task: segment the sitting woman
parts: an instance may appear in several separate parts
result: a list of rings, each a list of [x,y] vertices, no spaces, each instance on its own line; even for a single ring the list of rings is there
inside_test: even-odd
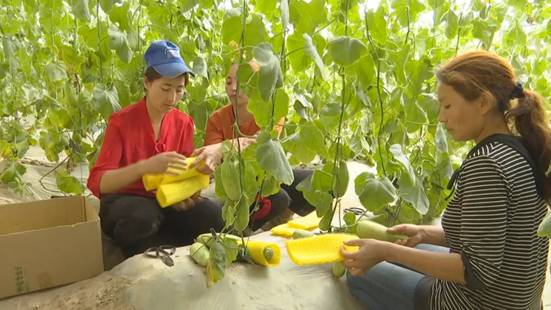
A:
[[[103,143],[97,160],[90,173],[87,186],[100,200],[100,212],[101,226],[104,233],[113,238],[128,256],[142,252],[149,247],[164,244],[169,244],[177,246],[191,243],[196,236],[213,228],[218,231],[222,229],[224,225],[221,214],[221,206],[214,202],[203,198],[197,193],[187,200],[167,208],[160,207],[152,192],[145,191],[142,181],[143,174],[164,173],[170,167],[185,167],[184,159],[193,153],[194,124],[191,117],[176,108],[185,91],[191,72],[181,57],[177,46],[167,41],[155,41],[149,47],[144,55],[146,66],[144,81],[145,97],[139,101],[111,115],[106,129]],[[201,153],[201,158],[211,166],[218,161],[219,153],[211,151]],[[203,171],[212,169],[204,166]]]
[[[256,123],[254,117],[247,109],[248,103],[248,99],[247,95],[237,88],[237,80],[238,64],[232,64],[226,78],[225,89],[230,101],[230,103],[214,112],[212,116],[208,119],[206,128],[205,145],[220,143],[226,140],[236,138],[234,134],[234,121],[238,119],[239,131],[249,142],[253,141],[260,129]],[[287,208],[300,215],[305,215],[313,211],[314,207],[309,204],[304,198],[301,192],[295,189],[300,182],[312,174],[311,170],[301,169],[293,169],[294,181],[291,185],[282,184],[282,190],[279,192],[263,200],[265,207],[260,209],[254,214],[251,229],[256,230],[269,220],[282,213],[286,212]],[[276,130],[281,134],[284,118],[276,126]],[[270,205],[271,210],[268,213],[266,205]]]
[[[351,241],[346,244],[359,246],[359,251],[354,253],[342,252],[349,274],[348,283],[351,293],[372,309],[540,309],[548,256],[548,240],[537,236],[538,226],[546,213],[551,194],[551,178],[546,175],[551,159],[551,129],[548,124],[542,98],[533,91],[525,90],[515,77],[512,67],[505,59],[487,51],[474,51],[455,57],[436,72],[438,80],[439,119],[455,140],[476,142],[452,180],[454,195],[443,214],[442,227],[404,224],[392,227],[388,230],[407,235],[408,239],[397,244],[369,239]],[[440,247],[430,246],[414,247],[422,242]]]

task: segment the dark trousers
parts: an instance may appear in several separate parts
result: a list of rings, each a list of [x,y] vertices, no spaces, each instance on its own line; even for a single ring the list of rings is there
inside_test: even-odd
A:
[[[267,197],[271,202],[271,209],[268,215],[260,219],[253,219],[251,216],[249,223],[249,227],[254,231],[261,227],[267,222],[278,216],[283,213],[287,209],[288,209],[291,202],[291,199],[285,190],[281,190],[275,194],[271,195]]]
[[[312,174],[313,170],[303,169],[293,169],[294,179],[293,183],[289,185],[282,184],[281,190],[277,193],[268,197],[270,199],[272,207],[270,213],[264,218],[255,220],[251,219],[249,225],[253,231],[254,231],[261,227],[270,220],[278,216],[288,209],[302,216],[303,216],[315,210],[315,207],[309,204],[305,199],[302,193],[296,189],[297,185]]]
[[[179,211],[171,207],[161,208],[154,197],[147,197],[125,194],[109,194],[102,197],[100,203],[100,214],[101,226],[104,233],[115,240],[128,257],[144,251],[150,247],[165,244],[180,246],[191,244],[199,234],[207,232],[212,228],[220,232],[224,226],[221,213],[221,206],[217,203],[207,199],[198,200],[193,208],[185,211]]]
[[[291,200],[289,207],[293,212],[299,215],[304,216],[315,210],[315,207],[308,203],[301,192],[296,189],[296,186],[305,179],[311,176],[314,170],[304,169],[293,169],[294,179],[293,183],[290,185],[282,184],[281,189],[288,194]]]

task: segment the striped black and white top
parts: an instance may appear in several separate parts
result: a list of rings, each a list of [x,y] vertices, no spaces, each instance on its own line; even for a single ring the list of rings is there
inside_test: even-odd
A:
[[[469,154],[460,168],[453,197],[443,215],[442,224],[451,252],[460,253],[465,267],[466,285],[441,280],[437,280],[432,287],[430,303],[432,309],[535,309],[539,304],[544,285],[548,251],[548,240],[537,236],[537,229],[546,212],[547,206],[538,192],[532,167],[522,152],[501,141],[494,135],[479,143]]]

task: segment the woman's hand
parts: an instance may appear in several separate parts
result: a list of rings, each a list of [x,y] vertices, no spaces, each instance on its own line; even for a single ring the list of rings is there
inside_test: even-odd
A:
[[[237,148],[237,144],[238,142],[241,150],[245,149],[250,145],[254,143],[256,143],[256,137],[241,137],[237,139],[233,139],[232,142],[235,148]]]
[[[347,252],[344,246],[341,247],[341,254],[344,259],[344,263],[346,267],[353,276],[358,276],[366,272],[375,265],[385,260],[385,244],[386,242],[373,239],[357,239],[346,241],[343,243],[348,246],[359,246],[358,252]]]
[[[216,144],[208,145],[195,150],[192,155],[196,157],[195,162],[190,165],[190,169],[196,167],[199,172],[206,174],[211,174],[215,170],[217,165],[219,165],[223,157],[223,152],[222,143],[218,143]]]
[[[166,152],[160,153],[151,157],[147,159],[142,162],[142,168],[143,174],[150,173],[165,173],[169,167],[180,169],[185,169],[186,165],[185,161],[186,157],[183,155],[173,151],[171,152]]]
[[[423,243],[426,235],[426,233],[422,226],[411,224],[400,224],[387,229],[388,232],[396,233],[408,236],[409,238],[405,239],[398,240],[394,243],[398,244],[403,245],[410,247],[415,247],[418,243]]]
[[[205,199],[201,196],[200,195],[200,191],[198,191],[189,198],[182,201],[171,206],[175,209],[179,211],[185,211],[190,209],[194,207],[196,203],[197,203],[203,199]]]

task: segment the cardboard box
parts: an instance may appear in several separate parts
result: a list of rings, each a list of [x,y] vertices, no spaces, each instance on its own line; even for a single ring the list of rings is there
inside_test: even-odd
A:
[[[100,224],[96,210],[87,203],[85,197],[68,197],[14,204],[0,205],[0,298],[11,296],[57,286],[93,277],[103,272],[103,262]]]

